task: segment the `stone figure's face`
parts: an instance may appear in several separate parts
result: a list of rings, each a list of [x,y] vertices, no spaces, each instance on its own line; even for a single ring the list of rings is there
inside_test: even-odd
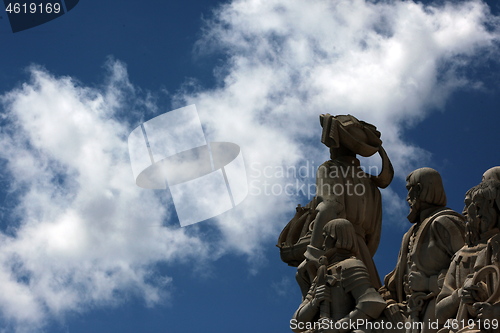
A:
[[[462,213],[463,216],[467,218],[469,214],[468,215],[469,211],[472,201],[472,199],[469,193],[467,193],[464,200],[464,207]]]
[[[325,232],[323,233],[324,239],[323,248],[325,251],[330,249],[335,248],[335,246],[336,240],[329,234]]]
[[[464,200],[464,204],[465,204],[462,214],[466,218],[466,222],[469,224],[473,224],[477,225],[478,221],[476,211],[476,207],[471,198],[470,194],[467,194]]]
[[[464,202],[465,206],[462,213],[466,219],[466,233],[467,243],[471,246],[477,244],[479,237],[479,221],[477,217],[476,211],[476,207],[472,200],[470,193],[467,193]]]
[[[420,184],[413,184],[409,182],[407,182],[406,187],[408,191],[408,193],[406,199],[410,207],[410,212],[408,216],[408,220],[412,223],[413,223],[417,222],[420,211],[421,204],[420,197],[420,191],[421,189]]]
[[[323,248],[324,252],[324,256],[325,256],[330,259],[334,256],[338,249],[336,247],[336,239],[331,236],[330,234],[325,232],[324,234],[323,232],[324,239]]]
[[[483,196],[481,195],[475,195],[472,200],[471,206],[474,206],[475,215],[480,227],[479,228],[480,232],[483,233],[488,231],[494,228],[498,219],[498,214],[492,202]],[[472,213],[472,207],[471,209],[471,215]]]

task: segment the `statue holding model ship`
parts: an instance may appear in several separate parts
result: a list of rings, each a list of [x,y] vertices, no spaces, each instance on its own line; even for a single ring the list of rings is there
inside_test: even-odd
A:
[[[391,183],[394,173],[390,160],[382,146],[381,135],[374,126],[349,115],[337,115],[324,114],[319,117],[322,128],[321,140],[330,150],[330,159],[319,167],[316,176],[317,194],[306,206],[297,205],[295,215],[281,232],[278,241],[281,259],[290,266],[297,267],[296,279],[302,294],[302,301],[289,324],[292,331],[310,333],[458,333],[500,332],[500,167],[491,168],[484,173],[482,183],[466,194],[464,214],[467,218],[467,229],[464,216],[446,207],[446,197],[440,174],[432,168],[417,169],[408,175],[406,184],[410,211],[407,219],[413,224],[403,238],[396,267],[386,277],[382,286],[373,258],[379,243],[382,225],[382,208],[380,188],[385,188]],[[357,155],[368,157],[377,153],[381,156],[382,168],[377,176],[362,171]],[[459,321],[465,318],[470,325],[465,326]]]
[[[360,260],[366,265],[372,285],[376,288],[380,287],[380,281],[372,258],[376,251],[380,240],[382,221],[382,212],[381,195],[379,189],[387,187],[392,180],[394,173],[392,165],[383,147],[379,132],[375,126],[359,120],[351,115],[333,116],[329,114],[324,114],[319,117],[323,129],[321,141],[330,149],[330,159],[319,167],[317,173],[317,194],[309,204],[304,207],[297,207],[297,213],[281,233],[278,243],[282,260],[292,266],[298,267],[297,280],[304,296],[308,291],[318,265],[318,259],[322,256],[323,228],[327,222],[337,218],[345,218],[353,224],[355,230]],[[356,155],[367,157],[379,153],[382,159],[382,169],[379,175],[371,175],[364,172]]]

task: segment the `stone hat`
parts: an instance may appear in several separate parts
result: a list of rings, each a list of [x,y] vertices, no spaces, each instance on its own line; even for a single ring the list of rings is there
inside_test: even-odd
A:
[[[341,115],[333,116],[327,113],[320,115],[320,122],[323,129],[321,141],[327,146],[331,148],[339,148],[340,145],[344,146],[353,152],[364,157],[368,157],[374,155],[379,149],[382,143],[380,139],[380,133],[375,126],[360,120],[351,115]]]

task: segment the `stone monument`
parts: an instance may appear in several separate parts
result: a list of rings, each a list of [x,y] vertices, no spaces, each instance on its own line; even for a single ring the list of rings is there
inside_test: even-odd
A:
[[[392,165],[382,145],[379,132],[375,126],[359,120],[351,115],[333,116],[329,114],[320,115],[320,122],[323,128],[321,141],[330,149],[330,160],[322,164],[317,170],[317,196],[304,207],[298,206],[296,215],[283,230],[278,241],[282,260],[292,266],[298,267],[297,280],[305,297],[317,269],[319,257],[323,255],[322,246],[322,229],[328,221],[338,218],[345,218],[353,224],[356,234],[359,257],[364,263],[369,273],[370,280],[373,286],[380,287],[380,281],[372,258],[378,247],[381,232],[382,218],[381,196],[379,189],[389,186],[394,174]],[[364,172],[360,166],[360,161],[356,158],[357,154],[367,157],[378,153],[382,159],[382,169],[378,175],[371,175]]]
[[[407,318],[407,322],[420,322],[427,323],[435,320],[435,302],[441,288],[452,257],[464,244],[464,233],[465,225],[463,216],[445,207],[447,201],[440,174],[436,170],[429,168],[422,168],[414,171],[407,176],[407,186],[408,193],[407,200],[410,206],[410,212],[407,219],[413,224],[403,238],[396,268],[384,278],[385,285],[381,288],[381,292],[389,304],[396,303]],[[424,333],[437,331],[437,328],[431,328],[425,325],[420,332]]]
[[[403,237],[396,266],[385,278],[382,287],[372,258],[378,247],[382,225],[382,212],[380,188],[388,187],[393,177],[394,171],[375,126],[359,120],[352,115],[320,115],[320,122],[323,129],[321,141],[330,149],[330,159],[319,167],[316,175],[317,195],[305,206],[298,205],[295,215],[281,232],[278,241],[281,259],[286,263],[297,268],[296,278],[302,293],[302,301],[290,321],[290,327],[294,332],[321,333],[500,333],[500,167],[489,168],[483,175],[481,183],[465,194],[465,207],[462,215],[446,207],[447,201],[440,174],[432,168],[419,168],[406,177],[407,200],[410,210],[408,219],[412,225]],[[370,156],[379,153],[382,160],[382,170],[375,176],[364,172],[356,156]],[[356,192],[356,186],[364,190]]]
[[[310,288],[303,301],[293,316],[292,321],[292,331],[297,332],[349,332],[349,323],[374,319],[379,317],[386,306],[385,301],[376,290],[372,287],[367,269],[363,262],[358,259],[358,239],[353,225],[347,219],[336,219],[327,223],[323,229],[323,245],[324,255],[320,257],[320,266]]]
[[[436,314],[442,323],[450,319],[457,324],[448,329],[444,329],[443,332],[467,332],[494,331],[484,324],[500,318],[500,293],[499,282],[500,272],[499,268],[500,232],[500,181],[487,179],[467,192],[465,202],[464,214],[467,218],[467,243],[454,256],[445,278],[443,287],[437,299]]]

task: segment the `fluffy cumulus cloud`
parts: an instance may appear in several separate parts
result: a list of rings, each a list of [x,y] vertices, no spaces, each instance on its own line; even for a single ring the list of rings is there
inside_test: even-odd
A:
[[[217,12],[216,19],[209,24],[204,38],[200,43],[200,49],[224,49],[229,56],[226,66],[219,71],[220,88],[197,95],[195,100],[202,108],[210,108],[210,115],[220,136],[234,135],[242,129],[254,125],[251,131],[242,131],[248,135],[269,138],[280,144],[284,141],[296,143],[318,135],[317,115],[321,112],[356,114],[360,118],[376,124],[383,133],[385,141],[396,159],[396,166],[404,166],[405,161],[412,161],[416,151],[400,140],[400,127],[422,119],[428,110],[442,105],[452,91],[469,83],[460,71],[475,61],[498,40],[498,31],[490,31],[497,19],[490,16],[486,5],[478,1],[463,2],[435,7],[408,2],[332,1],[271,1],[232,1]],[[296,149],[288,152],[291,159],[303,154]],[[233,123],[237,126],[221,126]]]
[[[430,112],[443,107],[449,96],[459,89],[479,88],[481,83],[472,81],[466,74],[468,68],[489,58],[497,50],[499,34],[497,17],[492,16],[487,5],[480,1],[441,2],[437,5],[424,5],[410,1],[320,0],[305,1],[273,0],[236,0],[222,6],[207,24],[203,37],[196,46],[199,52],[221,52],[228,59],[215,72],[219,81],[216,88],[178,97],[183,101],[196,103],[213,140],[225,140],[239,143],[251,168],[250,179],[254,193],[276,190],[290,183],[290,178],[271,174],[282,166],[304,164],[319,166],[328,156],[327,149],[319,143],[320,129],[318,118],[319,113],[350,114],[376,125],[382,133],[382,139],[395,167],[397,177],[403,178],[417,162],[428,159],[430,154],[404,139],[403,130],[421,121]],[[285,204],[292,208],[295,197],[288,202],[282,197],[271,195],[264,201],[258,196],[251,196],[245,203],[255,208],[243,210],[239,224],[221,221],[231,235],[239,234],[251,244],[261,237],[260,231],[272,229],[271,215],[261,219],[262,212],[267,212],[276,218]],[[401,206],[391,207],[389,213],[401,214]],[[287,189],[303,194],[302,188],[298,185]],[[388,195],[398,198],[389,190]]]
[[[247,165],[250,193],[245,202],[217,218],[220,244],[210,243],[193,234],[194,228],[169,227],[165,223],[174,211],[156,191],[139,189],[133,184],[126,140],[131,128],[124,116],[116,111],[130,106],[130,98],[140,108],[153,107],[128,80],[125,67],[118,62],[108,62],[109,80],[100,88],[88,88],[67,77],[55,77],[45,70],[34,67],[30,69],[31,78],[25,84],[1,95],[3,115],[0,137],[0,153],[11,198],[7,224],[0,236],[0,310],[4,321],[28,330],[43,324],[47,316],[59,316],[68,311],[84,311],[86,307],[113,304],[132,294],[142,296],[148,305],[160,301],[171,282],[170,278],[157,276],[151,268],[157,262],[181,261],[209,251],[244,253],[257,263],[261,256],[258,245],[274,240],[300,197],[308,196],[310,188],[300,186],[311,180],[318,165],[328,158],[328,152],[318,142],[320,113],[353,114],[378,126],[399,177],[403,176],[416,161],[426,157],[427,153],[403,140],[401,130],[423,119],[430,110],[439,108],[456,89],[480,83],[469,81],[463,70],[495,48],[498,37],[496,18],[491,16],[486,5],[479,1],[466,1],[426,7],[409,1],[397,2],[298,0],[236,0],[221,6],[207,24],[196,49],[223,53],[225,64],[215,70],[219,82],[214,88],[193,93],[178,93],[174,105],[196,104],[209,140],[233,142],[240,145]],[[396,204],[391,210],[400,211]]]
[[[132,178],[126,139],[129,131],[127,124],[115,120],[117,110],[124,105],[124,94],[133,95],[134,89],[128,80],[124,66],[118,62],[109,62],[110,78],[104,88],[94,89],[83,87],[66,77],[54,77],[44,70],[34,67],[30,69],[31,79],[20,87],[3,95],[4,123],[0,136],[1,156],[6,162],[3,177],[8,177],[11,195],[16,197],[8,228],[0,236],[0,308],[4,322],[11,322],[20,330],[30,331],[42,324],[47,315],[59,316],[68,311],[80,311],[91,305],[110,305],[133,294],[143,297],[148,306],[157,303],[165,296],[170,277],[155,275],[150,266],[159,261],[173,262],[206,252],[203,243],[198,239],[187,235],[183,229],[162,226],[170,214],[157,193],[136,188]]]

